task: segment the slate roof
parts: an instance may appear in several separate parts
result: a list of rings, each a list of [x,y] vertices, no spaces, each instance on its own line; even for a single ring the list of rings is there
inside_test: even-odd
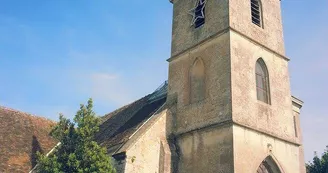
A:
[[[115,154],[115,151],[121,147],[124,143],[128,141],[131,136],[158,110],[164,105],[166,101],[167,91],[167,81],[154,92],[136,101],[102,117],[102,123],[100,127],[100,130],[96,136],[96,139],[99,144],[106,147],[108,150],[109,154]]]
[[[36,163],[36,152],[39,151],[46,153],[52,149],[56,144],[57,142],[48,135],[51,129],[51,126],[56,123],[47,119],[34,116],[30,114],[7,108],[0,106],[0,173],[25,173],[29,171]]]

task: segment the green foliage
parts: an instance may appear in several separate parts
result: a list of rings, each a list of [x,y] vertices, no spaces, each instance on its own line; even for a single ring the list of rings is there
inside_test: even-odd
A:
[[[306,164],[306,167],[307,173],[328,173],[328,147],[327,145],[326,149],[321,158],[319,158],[315,151],[315,155],[313,159],[313,162],[311,163]]]
[[[52,130],[50,134],[61,143],[55,150],[53,153],[48,156],[38,154],[38,166],[36,172],[41,173],[114,173],[115,171],[112,166],[110,157],[106,153],[106,149],[99,146],[94,140],[94,136],[99,130],[100,120],[96,116],[93,110],[93,103],[91,99],[89,99],[87,106],[81,105],[79,110],[76,114],[73,122],[61,115],[57,124]]]

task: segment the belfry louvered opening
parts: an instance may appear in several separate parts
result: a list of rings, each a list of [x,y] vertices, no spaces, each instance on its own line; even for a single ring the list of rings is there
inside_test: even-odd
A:
[[[262,27],[262,16],[261,18],[262,9],[261,4],[259,0],[251,0],[251,9],[252,23],[253,23],[261,27]]]

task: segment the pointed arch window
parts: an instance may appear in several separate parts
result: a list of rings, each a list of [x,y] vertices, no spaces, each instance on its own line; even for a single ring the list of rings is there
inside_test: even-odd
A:
[[[257,99],[268,104],[270,104],[270,96],[269,81],[269,77],[267,68],[262,58],[261,58],[257,60],[256,65],[256,81],[257,95]]]
[[[197,58],[194,63],[191,69],[190,74],[190,102],[193,103],[203,100],[205,97],[205,69],[203,61],[199,58]]]
[[[251,11],[252,23],[255,23],[253,24],[260,26],[258,27],[263,27],[262,16],[262,6],[260,0],[251,0]]]
[[[265,159],[264,159],[258,168],[256,173],[281,173],[281,172],[278,166],[272,158],[273,157],[269,156]]]

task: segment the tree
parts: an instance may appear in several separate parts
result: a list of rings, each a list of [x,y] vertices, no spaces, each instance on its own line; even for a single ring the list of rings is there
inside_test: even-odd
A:
[[[328,173],[328,146],[326,146],[326,149],[323,154],[321,158],[318,157],[316,151],[313,160],[312,164],[311,162],[307,164],[306,163],[306,167],[307,173]]]
[[[115,171],[112,166],[110,157],[106,153],[106,149],[99,146],[94,140],[94,136],[99,130],[100,120],[96,116],[93,110],[93,104],[92,99],[89,99],[87,106],[81,105],[74,118],[73,122],[66,118],[61,114],[59,118],[59,122],[54,127],[51,132],[50,135],[57,139],[60,143],[51,154],[47,156],[39,153],[38,156],[38,166],[35,172],[42,173],[114,173]]]

